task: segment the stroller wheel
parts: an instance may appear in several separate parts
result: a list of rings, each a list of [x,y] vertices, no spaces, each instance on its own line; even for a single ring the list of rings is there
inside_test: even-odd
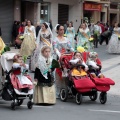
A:
[[[82,95],[83,94],[77,93],[75,97],[76,102],[79,106],[82,102]]]
[[[11,109],[13,110],[17,109],[16,108],[15,102],[12,102],[11,105]]]
[[[23,101],[23,99],[17,101],[18,106],[22,105]]]
[[[105,104],[107,101],[107,93],[105,92],[101,92],[99,98],[99,99],[101,103],[101,104]]]
[[[97,97],[98,97],[98,93],[96,92],[91,96],[89,96],[91,100],[92,101],[96,101]]]
[[[68,97],[68,90],[64,88],[62,88],[60,92],[60,97],[61,101],[66,102]]]
[[[33,104],[30,100],[27,104],[28,109],[32,109],[33,105]]]

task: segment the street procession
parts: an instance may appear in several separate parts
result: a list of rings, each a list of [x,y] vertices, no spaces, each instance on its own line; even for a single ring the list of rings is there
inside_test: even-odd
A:
[[[75,120],[82,119],[99,120],[103,119],[108,120],[118,120],[120,116],[120,96],[119,98],[120,89],[119,72],[120,68],[119,64],[120,56],[120,7],[120,2],[109,0],[68,0],[64,1],[46,0],[22,0],[11,0],[5,3],[0,1],[0,78],[0,112],[1,120],[12,119],[19,120],[24,119],[35,120],[44,119],[55,120],[56,118],[59,120],[63,119]],[[9,4],[8,10],[10,9],[11,1],[14,1],[14,19],[10,15],[5,10],[5,14],[1,12],[6,9],[5,5]],[[114,13],[110,12],[117,6],[118,13]],[[4,9],[1,9],[3,5]],[[58,13],[56,15],[56,9]],[[7,19],[6,16],[10,16]]]

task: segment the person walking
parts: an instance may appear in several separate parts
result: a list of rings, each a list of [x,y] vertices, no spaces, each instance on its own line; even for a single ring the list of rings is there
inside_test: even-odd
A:
[[[36,47],[36,42],[35,44],[36,36],[35,27],[33,26],[30,20],[27,21],[27,26],[25,28],[24,35],[24,39],[21,45],[20,54],[23,56],[27,56],[25,57],[31,56]]]
[[[102,30],[99,24],[100,24],[99,20],[94,26],[94,45],[96,49],[98,46],[99,36],[101,35],[102,31]]]
[[[36,31],[36,37],[38,37],[38,34],[41,28],[40,23],[41,22],[37,22]]]
[[[69,40],[67,39],[69,38],[64,37],[64,26],[57,24],[55,28],[56,34],[57,32],[57,38],[56,36],[53,42],[53,47],[54,51],[58,57],[59,60],[62,55],[63,54],[64,54],[69,51],[73,52],[74,50],[71,45]],[[56,90],[57,98],[59,98],[60,93],[60,89],[67,86],[65,86],[65,81],[64,72],[60,71],[62,70],[58,68],[59,69],[56,69],[55,77],[56,83]],[[63,73],[61,77],[61,74],[58,73]],[[62,76],[62,80],[61,78]]]
[[[73,27],[71,22],[70,22],[68,27],[66,31],[67,38],[68,38],[73,48],[75,49],[75,40],[74,39],[75,35],[75,31],[74,27]]]
[[[44,45],[48,46],[52,48],[52,41],[53,35],[50,28],[48,23],[44,23],[41,25],[41,29],[39,31],[36,41],[37,47],[33,54],[32,55],[30,61],[30,70],[33,71],[35,70],[35,63],[37,62],[39,54],[39,52]]]

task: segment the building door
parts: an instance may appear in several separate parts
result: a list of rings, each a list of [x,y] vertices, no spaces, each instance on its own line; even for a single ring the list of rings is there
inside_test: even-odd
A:
[[[105,12],[101,12],[101,17],[100,21],[103,23],[105,23]]]
[[[25,19],[33,21],[32,22],[32,24],[35,20],[34,19],[34,12],[35,14],[34,5],[35,5],[34,2],[22,1],[21,4],[21,20],[24,21]]]
[[[68,21],[69,13],[69,6],[67,5],[59,4],[58,7],[58,23],[62,25],[63,25],[67,22],[65,21]]]
[[[10,42],[11,40],[12,42],[12,27],[14,19],[13,8],[14,8],[13,5],[14,5],[13,0],[0,0],[0,25],[2,32],[2,37],[4,41],[4,42],[9,44]]]
[[[94,11],[86,11],[88,10],[84,11],[84,17],[87,17],[88,18],[88,22],[91,22],[89,23],[94,22],[94,20],[93,15]]]
[[[114,25],[115,22],[117,22],[117,14],[113,13],[111,13],[110,16],[110,25]]]

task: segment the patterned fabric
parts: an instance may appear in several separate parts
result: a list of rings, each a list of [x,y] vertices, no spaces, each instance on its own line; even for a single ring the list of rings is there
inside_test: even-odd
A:
[[[48,45],[46,43],[41,40],[41,38],[45,39],[48,43],[49,42],[50,45],[52,42],[52,34],[48,29],[45,33],[43,32],[41,31],[43,30],[40,30],[36,41],[37,47],[33,53],[30,59],[30,70],[34,71],[35,69],[35,64],[37,63],[40,52],[40,50],[43,46]]]
[[[66,31],[66,33],[67,37],[71,44],[74,49],[75,49],[75,40],[74,39],[75,35],[75,31],[73,27],[70,28],[69,26]]]
[[[23,41],[21,46],[20,53],[22,56],[28,56],[32,55],[32,54],[36,47],[35,40],[33,36],[34,35],[30,35],[26,34]]]
[[[114,31],[113,35],[112,35],[108,45],[108,53],[120,53],[120,40],[118,38],[120,32],[120,28],[116,29],[114,29]]]
[[[27,35],[31,35],[32,34],[35,40],[36,38],[36,36],[35,27],[31,25],[30,27],[27,26],[25,27],[24,36],[27,34]]]
[[[53,46],[55,50],[56,47],[56,50],[57,48],[60,53],[64,53],[67,52],[68,49],[72,50],[70,49],[72,48],[70,42],[67,38],[64,37],[64,40],[62,41],[59,40],[57,36],[53,42]]]
[[[88,48],[88,51],[90,51],[91,47],[90,49],[91,44],[90,46],[91,43],[87,40],[91,37],[89,29],[87,27],[85,30],[81,29],[79,29],[78,35],[78,39],[77,46],[84,46],[85,43],[88,43],[86,44]]]
[[[38,63],[36,67],[38,67],[40,69],[41,73],[45,78],[46,79],[48,79],[47,74],[43,74],[46,70],[50,69],[50,67],[52,63],[52,58],[51,57],[47,59],[41,55],[38,60]],[[46,62],[47,60],[47,64]],[[41,65],[41,63],[42,63],[42,64]]]

